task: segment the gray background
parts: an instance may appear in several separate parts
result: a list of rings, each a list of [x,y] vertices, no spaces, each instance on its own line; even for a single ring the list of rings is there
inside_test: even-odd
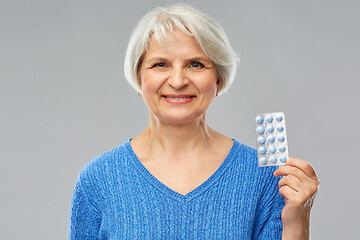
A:
[[[149,10],[158,5],[168,5],[174,1],[149,0],[135,1],[98,1],[0,0],[0,67],[0,106],[1,110],[0,141],[1,154],[0,177],[0,239],[66,239],[69,209],[72,192],[78,173],[86,163],[98,155],[137,135],[146,127],[148,120],[147,109],[142,101],[124,80],[122,67],[127,41],[137,20]],[[202,1],[191,1],[192,5],[208,13],[224,27],[232,45],[240,55],[241,61],[236,79],[229,92],[215,100],[208,112],[208,123],[215,129],[248,145],[255,146],[253,115],[261,112],[282,111],[286,113],[290,155],[308,160],[315,168],[322,183],[312,214],[312,239],[357,239],[359,225],[359,140],[359,112],[360,6],[359,1],[308,0],[298,1],[287,0],[237,1],[206,0]]]

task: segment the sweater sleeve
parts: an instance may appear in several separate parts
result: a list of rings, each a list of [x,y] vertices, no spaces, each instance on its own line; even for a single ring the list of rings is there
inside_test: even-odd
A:
[[[258,213],[257,218],[257,224],[254,239],[264,240],[266,239],[281,240],[282,236],[282,229],[283,227],[281,217],[282,210],[285,204],[284,198],[280,195],[278,187],[278,183],[279,179],[271,176],[265,193],[261,203],[260,204]]]
[[[90,200],[86,194],[82,185],[80,177],[75,186],[73,193],[71,205],[70,210],[69,223],[68,238],[69,240],[78,239],[98,239],[98,235],[101,223],[101,216],[94,206],[92,205]]]

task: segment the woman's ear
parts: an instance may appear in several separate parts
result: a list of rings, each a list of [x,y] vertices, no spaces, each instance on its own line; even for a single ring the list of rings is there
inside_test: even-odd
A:
[[[140,92],[142,87],[141,75],[139,70],[137,73],[137,79],[138,85],[140,89]]]
[[[139,62],[136,68],[136,72],[138,84],[138,85],[141,90],[142,85],[141,76],[141,72],[140,74],[141,69],[143,56],[141,56],[139,60]]]
[[[221,82],[222,83],[220,79],[218,79],[216,84],[217,84],[216,96],[218,96],[218,93],[221,89],[221,84],[222,86]]]

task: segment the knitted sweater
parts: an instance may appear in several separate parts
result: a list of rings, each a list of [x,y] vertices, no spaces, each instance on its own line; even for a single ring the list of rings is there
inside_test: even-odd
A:
[[[197,188],[185,195],[176,192],[166,186],[153,176],[142,164],[133,151],[129,140],[122,145],[101,155],[88,163],[80,173],[73,194],[70,212],[68,239],[272,239],[281,239],[282,230],[281,213],[285,201],[278,192],[278,179],[273,176],[274,167],[258,167],[256,150],[234,140],[233,145],[228,155],[216,172]]]

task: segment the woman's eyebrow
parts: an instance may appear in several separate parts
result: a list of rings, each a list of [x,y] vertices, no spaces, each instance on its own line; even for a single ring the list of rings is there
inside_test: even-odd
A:
[[[200,56],[193,56],[195,57],[190,57],[185,59],[186,62],[190,62],[194,61],[205,62],[207,64],[212,64],[212,61],[206,57]],[[158,62],[165,62],[169,61],[166,57],[162,57],[156,56],[151,58],[146,61],[147,63]]]
[[[149,59],[148,58],[147,62],[163,62],[167,61],[167,59],[163,57],[154,57]]]
[[[192,57],[187,60],[188,61],[203,61],[209,64],[213,62],[209,59],[205,57],[197,56],[196,57]]]

